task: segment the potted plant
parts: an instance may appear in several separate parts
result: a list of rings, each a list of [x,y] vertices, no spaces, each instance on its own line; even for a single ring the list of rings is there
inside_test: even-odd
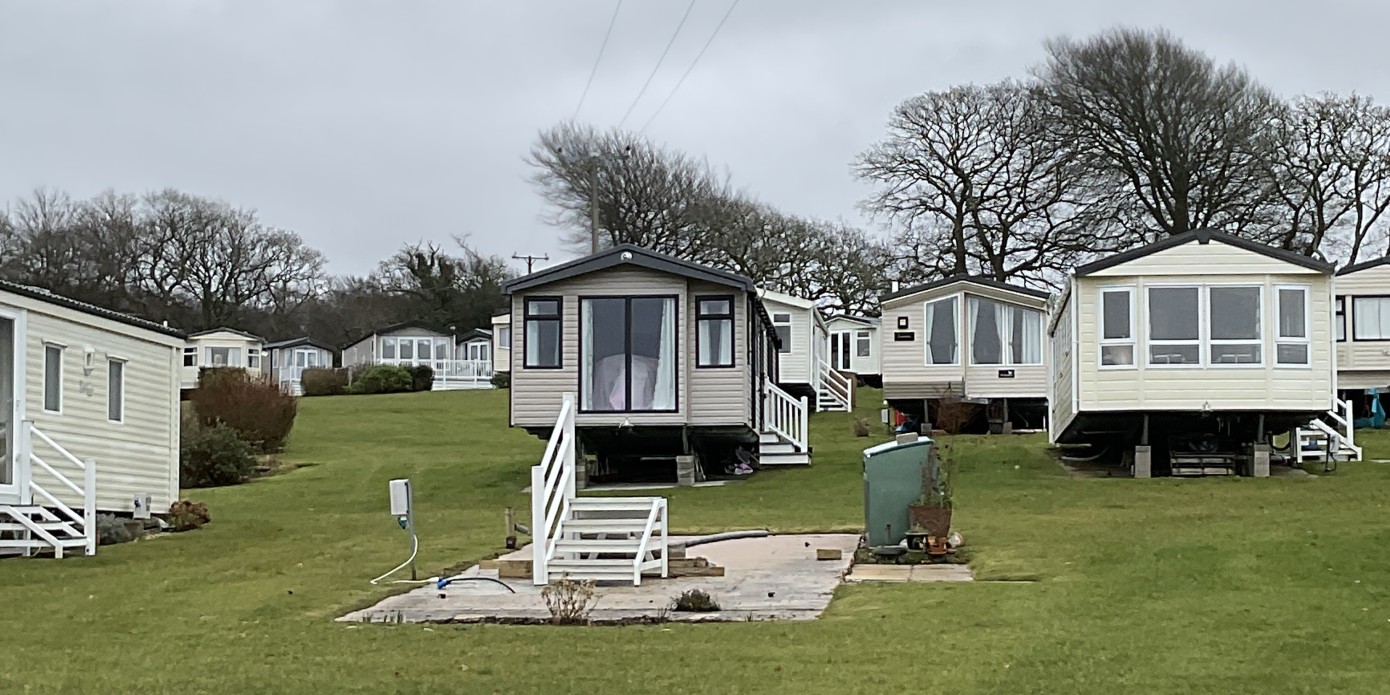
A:
[[[909,505],[909,521],[914,529],[919,528],[928,536],[945,537],[950,532],[953,503],[953,481],[955,469],[954,460],[948,456],[944,466],[933,450],[923,471],[923,487],[921,495],[915,504]]]

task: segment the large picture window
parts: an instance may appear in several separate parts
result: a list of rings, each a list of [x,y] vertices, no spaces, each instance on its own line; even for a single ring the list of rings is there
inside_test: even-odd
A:
[[[1042,363],[1041,353],[1042,337],[1042,313],[1028,308],[1015,306],[982,297],[970,297],[969,302],[972,329],[971,336],[971,360],[974,365],[1038,365]]]
[[[525,351],[523,366],[527,368],[543,368],[552,369],[562,367],[561,350],[561,330],[562,304],[560,298],[527,298],[524,303]]]
[[[771,315],[774,331],[780,343],[779,353],[790,353],[792,350],[792,318],[790,313],[775,313]]]
[[[1276,365],[1307,366],[1310,361],[1309,301],[1309,289],[1305,287],[1278,287],[1276,305],[1278,330],[1275,341]]]
[[[1353,326],[1353,339],[1358,341],[1363,340],[1390,340],[1390,297],[1353,297],[1352,302]]]
[[[1236,287],[1214,286],[1207,289],[1209,306],[1208,319],[1210,361],[1212,365],[1231,365],[1240,364],[1257,365],[1262,363],[1263,344],[1261,329],[1261,287]]]
[[[701,368],[734,366],[733,350],[733,333],[734,329],[733,298],[729,296],[721,297],[698,297],[696,302],[697,346],[697,367]]]
[[[581,409],[588,411],[613,412],[676,411],[677,336],[676,299],[663,297],[583,298],[580,303],[581,346],[580,373]]]
[[[1200,294],[1198,286],[1188,287],[1157,287],[1148,289],[1149,347],[1149,364],[1153,366],[1196,366],[1201,364],[1200,345]]]
[[[1135,363],[1135,340],[1133,288],[1102,288],[1101,293],[1100,365],[1104,367],[1132,367]]]
[[[926,365],[959,365],[957,353],[958,349],[957,322],[957,296],[926,303],[923,330],[926,347]]]

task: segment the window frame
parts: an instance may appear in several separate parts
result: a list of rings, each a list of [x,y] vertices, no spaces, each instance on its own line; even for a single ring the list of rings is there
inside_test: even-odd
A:
[[[67,346],[59,343],[45,341],[43,344],[44,348],[44,370],[42,407],[43,413],[61,415],[63,411],[63,381],[65,369],[63,364]],[[55,397],[56,401],[56,408],[50,408],[48,396],[48,378],[50,364],[56,365],[57,381]],[[58,356],[56,362],[50,362],[50,350],[56,351]]]
[[[1311,285],[1286,284],[1274,284],[1273,288],[1274,300],[1274,313],[1273,358],[1271,365],[1276,368],[1285,369],[1311,369],[1313,356],[1312,351],[1312,322],[1311,303],[1312,289]],[[1280,317],[1282,310],[1281,292],[1287,290],[1300,291],[1303,296],[1303,337],[1282,337],[1282,322]],[[1279,349],[1280,345],[1300,345],[1305,347],[1306,360],[1301,363],[1282,362],[1279,358]]]
[[[523,354],[522,369],[535,370],[564,370],[563,345],[565,336],[563,331],[564,303],[563,296],[528,296],[522,298]],[[557,338],[556,361],[555,365],[535,365],[530,363],[529,334],[529,327],[533,321],[537,322],[546,321],[554,321],[557,326]],[[554,301],[557,309],[554,314],[532,314],[532,303]]]
[[[871,331],[867,330],[857,330],[854,335],[855,359],[872,359],[872,338]],[[864,346],[863,350],[860,349],[861,340]]]
[[[1146,369],[1201,369],[1208,366],[1208,355],[1204,354],[1207,348],[1206,333],[1205,329],[1208,311],[1205,305],[1206,294],[1203,283],[1165,283],[1161,284],[1147,284],[1144,289],[1145,303],[1145,318],[1144,365]],[[1152,336],[1153,330],[1153,314],[1151,300],[1151,292],[1156,289],[1190,289],[1196,291],[1196,322],[1197,334],[1195,339],[1170,340],[1166,339],[1155,340]],[[1154,363],[1152,348],[1166,346],[1184,347],[1197,346],[1197,361],[1193,363]],[[1230,366],[1222,364],[1222,368]]]
[[[1039,367],[1045,365],[1043,336],[1045,330],[1046,314],[1041,310],[982,295],[966,294],[966,304],[967,310],[966,325],[970,341],[969,360],[968,365],[972,367]],[[1003,305],[1006,309],[1005,314],[1007,325],[1001,337],[999,348],[1000,354],[998,362],[980,362],[974,357],[977,329],[978,306],[981,301]],[[1013,351],[1015,335],[1013,330],[1015,315],[1020,312],[1032,312],[1037,314],[1040,327],[1038,351],[1039,357],[1036,362],[1015,361]]]
[[[1335,338],[1335,342],[1340,343],[1347,342],[1348,338],[1347,327],[1347,303],[1348,295],[1336,295],[1334,298],[1334,327],[1333,325],[1334,336],[1336,336],[1340,328],[1340,336]]]
[[[694,295],[695,341],[695,369],[722,369],[733,368],[737,366],[736,343],[734,334],[736,309],[734,295]],[[729,342],[729,359],[727,364],[717,363],[706,364],[702,362],[702,331],[700,330],[702,321],[727,321],[728,330],[726,334]],[[701,304],[704,301],[728,301],[728,314],[707,314],[703,312]]]
[[[625,402],[629,407],[621,410],[600,410],[588,409],[583,406],[585,393],[583,370],[585,355],[582,337],[577,340],[576,385],[578,413],[600,415],[669,414],[681,412],[682,389],[681,374],[683,345],[680,318],[681,297],[673,294],[657,295],[584,295],[577,298],[576,316],[582,324],[585,300],[624,300]],[[634,299],[670,300],[673,313],[673,357],[675,361],[673,379],[674,398],[672,409],[632,409],[632,303]]]
[[[498,349],[510,349],[512,337],[510,325],[498,326],[497,335]]]
[[[183,349],[182,367],[187,368],[195,368],[199,366],[199,357],[200,351],[198,345],[186,346]],[[190,356],[192,363],[190,365]]]
[[[246,369],[262,370],[263,361],[263,352],[261,348],[248,347],[246,351]]]
[[[1138,324],[1136,312],[1137,308],[1136,300],[1137,292],[1136,285],[1108,285],[1099,287],[1097,295],[1099,321],[1097,327],[1098,348],[1097,353],[1097,367],[1101,370],[1138,370],[1139,342],[1137,334]],[[1106,293],[1125,293],[1128,304],[1128,338],[1105,338],[1105,297]],[[1129,364],[1104,364],[1104,348],[1116,346],[1122,347],[1127,346],[1131,348],[1131,358]],[[1147,349],[1143,352],[1147,354]]]
[[[794,329],[795,322],[792,312],[769,312],[774,335],[778,335],[780,345],[777,349],[778,354],[788,354],[793,351]],[[782,340],[780,335],[776,332],[779,326],[786,327],[787,331],[786,340]],[[780,321],[776,318],[780,315],[788,318],[784,321]]]
[[[127,360],[108,356],[107,361],[107,423],[120,425],[125,423],[126,403],[126,372]],[[112,367],[119,364],[119,402],[114,399],[116,394],[111,390],[112,380]],[[112,418],[112,405],[118,406],[117,417]]]
[[[958,367],[963,365],[965,349],[964,340],[962,333],[962,314],[967,311],[962,292],[924,302],[922,306],[923,316],[923,358],[925,367]],[[948,363],[938,363],[929,361],[928,356],[932,337],[927,329],[926,313],[934,306],[943,302],[953,302],[952,321],[952,327],[954,338],[954,360]],[[934,327],[935,321],[930,324]]]
[[[1348,295],[1348,298],[1352,300],[1349,307],[1351,318],[1351,333],[1349,340],[1353,342],[1362,343],[1390,342],[1390,337],[1382,338],[1361,338],[1356,336],[1356,301],[1364,299],[1373,299],[1385,301],[1390,301],[1390,295],[1384,294],[1376,294],[1372,295]],[[1383,334],[1387,332],[1382,331]]]
[[[1218,283],[1204,285],[1199,301],[1204,320],[1199,331],[1203,339],[1203,366],[1217,368],[1262,369],[1267,366],[1268,350],[1267,330],[1265,316],[1266,310],[1265,286],[1261,284],[1235,283],[1228,284]],[[1215,289],[1257,289],[1258,308],[1257,313],[1257,339],[1216,339],[1211,336],[1211,292]],[[1258,351],[1259,361],[1251,363],[1237,363],[1217,362],[1211,359],[1211,348],[1224,345],[1228,346],[1251,345],[1258,343]],[[1275,326],[1277,332],[1278,318],[1276,305]],[[1275,292],[1277,302],[1277,288]]]

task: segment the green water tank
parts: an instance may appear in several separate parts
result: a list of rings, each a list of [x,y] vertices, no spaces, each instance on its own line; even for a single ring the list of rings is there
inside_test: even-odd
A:
[[[863,450],[863,470],[865,525],[868,544],[872,547],[898,544],[904,539],[910,525],[908,507],[921,496],[923,472],[928,463],[932,442],[930,438],[922,437],[916,440],[904,442],[892,441]]]

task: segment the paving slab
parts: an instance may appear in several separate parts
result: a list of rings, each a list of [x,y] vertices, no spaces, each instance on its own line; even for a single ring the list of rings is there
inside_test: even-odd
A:
[[[662,618],[675,621],[813,620],[823,612],[848,569],[860,537],[850,534],[792,534],[732,540],[693,546],[687,552],[687,557],[704,557],[725,569],[724,577],[644,578],[641,586],[601,583],[596,588],[597,597],[591,617],[597,623]],[[339,617],[340,622],[461,622],[546,620],[550,617],[538,588],[527,579],[499,579],[497,571],[474,566],[442,591],[431,584],[386,599],[369,608]],[[667,611],[674,596],[691,589],[705,590],[720,604],[722,611],[707,613],[687,613]],[[835,548],[842,551],[842,560],[816,560],[817,548]],[[530,559],[530,546],[509,554],[504,559]],[[690,539],[672,536],[672,544]]]
[[[944,582],[973,582],[973,574],[968,565],[945,564],[929,565],[906,565],[860,564],[854,566],[851,571],[845,578],[846,583],[921,583]]]

